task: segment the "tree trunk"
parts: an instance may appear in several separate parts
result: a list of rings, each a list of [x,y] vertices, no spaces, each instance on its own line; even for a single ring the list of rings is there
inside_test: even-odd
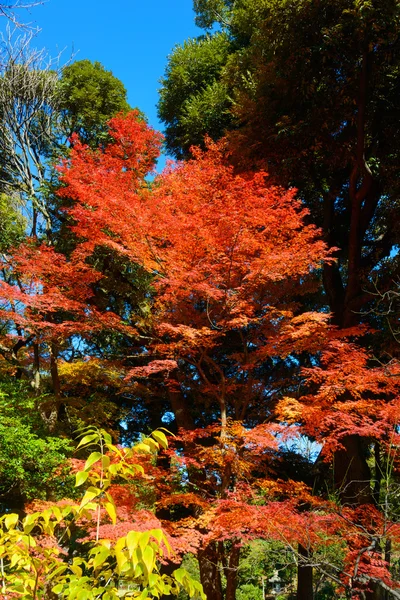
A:
[[[171,408],[174,414],[177,428],[181,428],[187,430],[191,430],[195,428],[194,422],[188,403],[181,390],[179,386],[178,382],[177,382],[170,386],[169,393],[169,397]]]
[[[366,592],[365,596],[366,600],[385,600],[386,596],[386,593],[381,586],[377,583],[376,584],[370,583],[372,584],[369,584],[370,591]]]
[[[343,448],[335,452],[334,465],[334,477],[336,490],[339,492],[342,502],[349,506],[373,503],[373,499],[371,489],[371,473],[366,458],[361,438],[356,435],[349,435],[340,440]]]
[[[218,566],[218,553],[216,544],[214,541],[204,549],[199,551],[198,557],[200,572],[200,577],[204,592],[208,600],[223,600],[223,595],[220,570]]]
[[[240,554],[240,547],[236,545],[233,545],[230,552],[228,565],[225,569],[226,581],[226,591],[225,600],[235,600],[236,597],[237,579],[238,570]]]
[[[31,384],[37,395],[39,394],[40,390],[40,360],[39,345],[35,342],[33,345],[34,356],[33,369],[33,379]]]
[[[390,568],[391,560],[392,543],[391,540],[387,540],[385,546],[385,560],[387,564],[388,569]],[[384,600],[390,600],[390,596],[388,591],[386,591],[384,596]]]
[[[49,348],[50,354],[50,371],[51,375],[53,392],[56,397],[59,398],[61,394],[61,387],[58,369],[58,361],[57,363],[58,353],[57,348],[55,344],[51,343]]]
[[[298,561],[297,582],[297,593],[296,600],[313,600],[313,572],[312,567],[306,564],[307,560],[311,557],[310,556],[309,550],[300,544],[299,543],[298,549],[299,557]]]
[[[199,551],[197,556],[200,570],[200,578],[207,600],[223,600],[223,594],[220,570],[218,564],[219,554],[215,541]],[[171,408],[175,415],[176,425],[178,429],[191,430],[195,429],[195,424],[187,401],[179,387],[177,381],[174,386],[169,389],[169,397]],[[184,449],[184,452],[190,454],[192,444],[187,444]],[[189,471],[189,479],[193,482],[198,476],[198,474],[194,475]]]

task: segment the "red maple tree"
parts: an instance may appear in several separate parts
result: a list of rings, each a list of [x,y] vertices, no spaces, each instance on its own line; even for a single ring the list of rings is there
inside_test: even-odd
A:
[[[331,506],[318,504],[304,486],[279,479],[279,443],[290,422],[301,425],[304,432],[325,446],[326,455],[339,447],[341,435],[369,441],[386,437],[398,419],[398,393],[394,375],[397,367],[370,369],[368,356],[329,327],[327,314],[304,309],[302,299],[317,287],[316,273],[322,262],[331,260],[315,226],[307,222],[308,213],[296,197],[296,192],[269,185],[266,173],[235,173],[227,161],[223,142],[215,144],[208,140],[206,151],[194,150],[192,161],[170,166],[150,184],[146,178],[159,151],[160,137],[133,113],[110,121],[111,144],[95,151],[74,139],[70,157],[61,168],[61,196],[71,200],[67,212],[74,222],[75,246],[68,258],[46,245],[25,245],[17,249],[6,265],[18,280],[16,285],[1,283],[2,294],[8,303],[2,316],[15,321],[17,337],[34,335],[54,346],[72,335],[88,336],[101,329],[114,328],[135,338],[137,331],[134,323],[127,324],[110,311],[95,308],[93,287],[103,276],[92,267],[91,259],[98,248],[107,248],[145,269],[153,278],[152,309],[147,328],[145,359],[138,357],[138,365],[121,367],[127,387],[144,381],[150,390],[162,387],[167,396],[180,434],[180,466],[175,475],[184,469],[190,490],[177,494],[165,479],[158,508],[175,505],[189,510],[185,517],[169,525],[171,535],[183,540],[182,549],[197,547],[204,590],[211,600],[223,598],[218,561],[223,559],[228,582],[225,600],[235,597],[235,576],[241,540],[259,536],[274,536],[291,544],[317,546],[323,533],[341,537],[344,529],[371,532],[357,516],[339,515]],[[310,393],[280,402],[279,410],[284,426],[273,424],[277,401],[285,389],[290,397],[296,382],[284,379],[288,362],[298,363],[302,352],[321,359],[318,365],[302,371]],[[349,546],[347,574],[356,568],[391,586],[387,571],[377,559],[375,547],[361,553],[353,535]],[[222,557],[220,542],[228,540],[228,556]],[[196,545],[184,533],[196,530]],[[309,514],[315,503],[323,515]]]

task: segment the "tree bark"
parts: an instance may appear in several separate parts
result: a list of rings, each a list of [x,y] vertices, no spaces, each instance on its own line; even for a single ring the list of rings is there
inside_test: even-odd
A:
[[[226,591],[225,600],[235,600],[236,596],[237,580],[238,569],[239,565],[240,551],[240,547],[236,545],[233,545],[229,557],[229,561],[227,567],[225,568],[226,584]]]
[[[195,428],[195,424],[187,402],[177,382],[169,388],[169,398],[172,410],[175,416],[176,423],[177,429],[181,428],[187,430],[191,430]]]
[[[220,569],[218,565],[219,559],[219,555],[216,542],[210,544],[198,552],[198,560],[200,572],[200,578],[207,600],[223,600],[223,594]],[[177,384],[169,389],[169,398],[172,410],[175,416],[177,428],[181,428],[187,430],[191,430],[195,429],[195,424],[187,400],[182,393]],[[184,450],[190,454],[190,443]],[[192,479],[193,475],[189,473],[189,478]]]
[[[204,592],[208,600],[223,600],[223,595],[220,570],[218,564],[218,552],[216,543],[214,542],[198,552],[198,557],[200,572],[200,577]]]
[[[373,498],[371,488],[371,473],[365,455],[365,450],[360,437],[356,435],[350,435],[341,439],[342,449],[336,451],[334,459],[334,477],[336,490],[338,491],[341,499],[344,504],[350,506],[373,503]]]
[[[51,343],[49,348],[50,352],[50,370],[52,382],[53,392],[56,397],[59,398],[61,394],[61,386],[59,376],[57,359],[58,353],[55,343]]]
[[[313,571],[311,565],[306,564],[310,556],[309,550],[300,544],[299,544],[298,548],[299,558],[298,562],[297,579],[297,593],[296,600],[313,600]]]
[[[39,346],[36,342],[33,345],[34,356],[33,367],[33,379],[31,384],[37,395],[40,391],[40,359]]]

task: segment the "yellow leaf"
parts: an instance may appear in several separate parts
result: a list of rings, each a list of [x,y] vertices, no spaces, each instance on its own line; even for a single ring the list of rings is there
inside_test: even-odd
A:
[[[167,449],[168,447],[168,443],[167,439],[165,435],[162,431],[158,430],[157,430],[152,433],[152,436],[158,443],[162,448]]]
[[[106,510],[111,519],[112,522],[115,526],[117,518],[116,509],[114,504],[110,502],[106,502],[105,505]]]
[[[153,571],[155,564],[155,554],[152,548],[148,544],[142,553],[142,557],[143,563],[145,566],[148,574],[149,574]]]
[[[6,516],[4,520],[6,528],[9,529],[13,528],[18,522],[19,518],[18,514],[12,513]]]

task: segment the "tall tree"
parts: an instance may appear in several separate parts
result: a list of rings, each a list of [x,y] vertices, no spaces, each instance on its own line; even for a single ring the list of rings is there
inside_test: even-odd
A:
[[[76,132],[82,141],[94,147],[105,141],[105,136],[108,130],[107,125],[110,118],[121,112],[126,113],[131,109],[127,101],[127,92],[122,82],[113,75],[111,71],[107,71],[98,61],[92,62],[86,58],[65,66],[62,70],[59,86],[61,115],[60,124],[62,134],[67,137]]]
[[[225,130],[232,123],[232,116],[229,111],[231,104],[226,83],[222,80],[221,75],[232,50],[232,42],[224,31],[212,36],[208,35],[195,39],[189,39],[181,46],[177,46],[170,58],[162,84],[158,109],[159,117],[165,124],[165,141],[167,150],[178,158],[187,157],[190,146],[195,145],[203,146],[205,133],[216,139],[222,136]]]
[[[379,273],[377,266],[388,262],[399,237],[395,213],[398,190],[395,173],[398,150],[396,143],[387,143],[398,129],[397,74],[399,62],[399,7],[397,1],[375,2],[302,2],[293,7],[292,3],[283,1],[242,0],[233,3],[216,0],[203,0],[195,3],[199,25],[210,29],[216,22],[231,42],[224,66],[218,59],[214,67],[216,80],[225,85],[233,102],[231,112],[236,122],[230,137],[236,162],[258,165],[271,171],[274,178],[283,184],[296,186],[310,209],[313,221],[323,227],[327,244],[340,248],[337,264],[325,265],[324,280],[326,295],[335,323],[344,328],[358,322],[360,309],[372,298],[365,291],[373,274]],[[190,127],[180,120],[178,107],[173,115],[164,115],[168,131],[175,118],[180,124],[181,134],[167,143],[171,149],[185,139],[177,152],[186,154],[191,144]],[[181,52],[179,48],[171,57],[160,99],[160,113],[163,117],[164,98],[179,94],[178,81],[174,76],[173,67]],[[196,61],[193,60],[186,76],[192,81],[196,75]],[[220,135],[218,130],[206,130],[209,125],[204,118],[203,134]],[[186,102],[197,95],[196,88]]]

